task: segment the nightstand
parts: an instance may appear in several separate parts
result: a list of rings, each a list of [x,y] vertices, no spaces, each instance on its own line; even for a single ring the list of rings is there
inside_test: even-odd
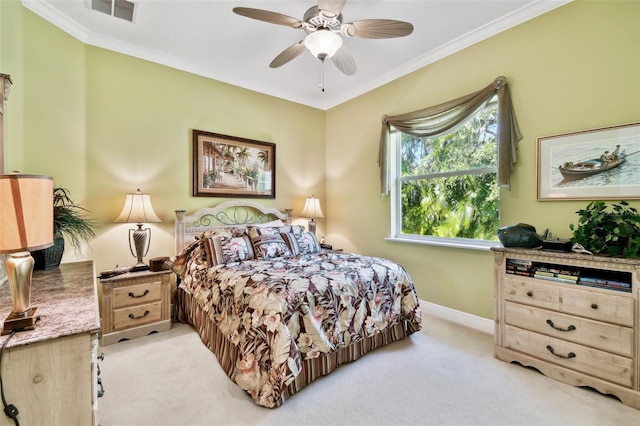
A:
[[[155,332],[165,331],[171,329],[170,298],[171,271],[165,270],[156,272],[148,271],[127,273],[100,280],[102,287],[102,345],[108,345],[126,339],[131,339],[139,337]]]

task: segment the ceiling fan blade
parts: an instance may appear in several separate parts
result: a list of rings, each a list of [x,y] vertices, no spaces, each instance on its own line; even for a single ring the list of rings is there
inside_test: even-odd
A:
[[[413,25],[409,23],[401,21],[384,19],[367,19],[344,24],[342,33],[350,37],[372,39],[393,38],[407,36],[413,32]]]
[[[355,74],[357,70],[357,68],[355,60],[349,49],[344,45],[330,58],[334,64],[340,71],[349,76]]]
[[[265,10],[242,7],[233,7],[233,12],[239,15],[258,20],[266,22],[295,28],[299,28],[303,25],[299,19],[278,13]]]
[[[305,50],[304,40],[290,46],[283,51],[268,65],[272,68],[277,68],[287,63],[292,60],[298,56]]]
[[[341,12],[346,3],[346,0],[318,0],[318,9],[329,12],[333,13],[337,17]]]

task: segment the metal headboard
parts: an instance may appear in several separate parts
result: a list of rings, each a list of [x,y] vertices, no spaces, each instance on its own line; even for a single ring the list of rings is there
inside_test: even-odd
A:
[[[220,204],[214,207],[201,209],[190,215],[186,215],[186,210],[175,210],[176,217],[175,226],[176,254],[181,250],[198,235],[209,229],[230,226],[249,225],[263,223],[278,219],[283,220],[287,226],[291,224],[292,209],[285,209],[284,213],[272,207],[268,207],[254,201],[238,201],[232,200]]]

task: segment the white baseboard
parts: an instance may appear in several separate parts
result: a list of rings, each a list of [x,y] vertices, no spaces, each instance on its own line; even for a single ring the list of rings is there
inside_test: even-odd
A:
[[[420,308],[426,313],[452,322],[457,323],[476,330],[490,334],[494,334],[494,321],[492,320],[481,317],[432,303],[420,300]]]

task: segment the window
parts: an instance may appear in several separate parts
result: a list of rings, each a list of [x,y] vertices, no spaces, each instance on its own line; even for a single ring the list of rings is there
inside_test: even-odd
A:
[[[496,245],[499,222],[499,205],[497,123],[497,96],[492,96],[464,121],[445,133],[430,137],[417,137],[396,130],[392,131],[391,168],[392,237],[451,245],[474,245],[482,247]]]

